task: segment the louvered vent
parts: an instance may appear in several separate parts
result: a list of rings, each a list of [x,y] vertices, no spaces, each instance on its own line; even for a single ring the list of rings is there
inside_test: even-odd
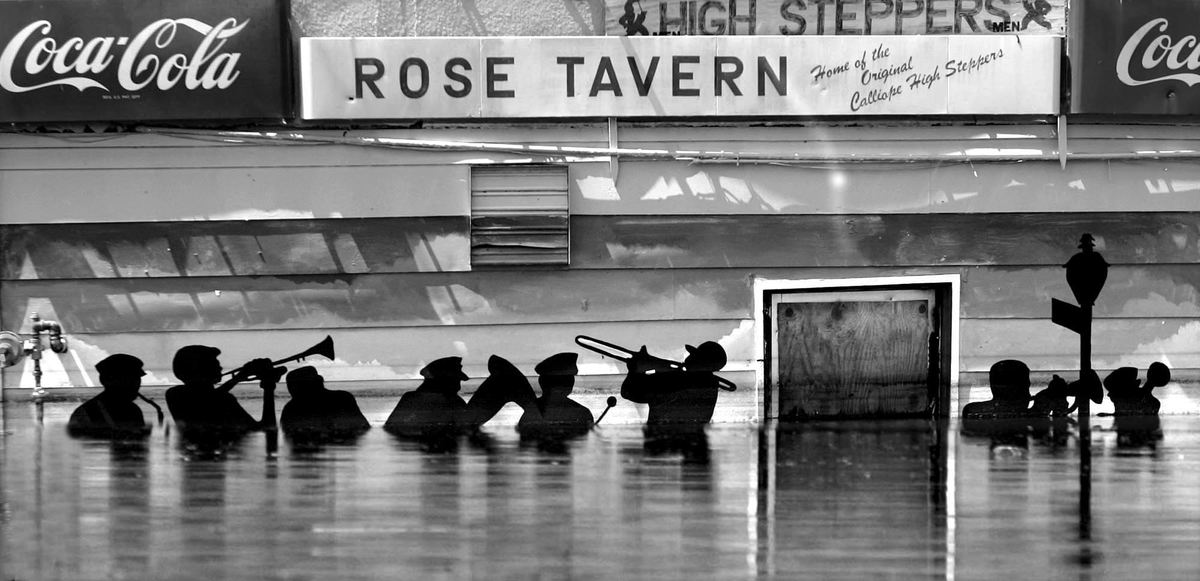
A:
[[[565,165],[521,165],[517,166],[475,166],[471,173],[471,266],[518,265],[570,265],[568,171]]]

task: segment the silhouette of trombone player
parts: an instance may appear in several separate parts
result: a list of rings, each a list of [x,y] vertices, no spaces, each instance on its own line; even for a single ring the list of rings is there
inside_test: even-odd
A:
[[[423,438],[438,438],[477,433],[478,429],[510,401],[518,404],[527,412],[537,410],[535,393],[524,375],[508,361],[493,354],[488,361],[489,374],[468,402],[458,395],[463,381],[470,379],[463,371],[460,357],[446,357],[433,361],[419,372],[424,379],[417,389],[404,394],[384,424],[384,429],[396,436]]]
[[[291,399],[283,406],[280,416],[280,427],[286,435],[319,438],[326,436],[336,437],[357,435],[370,429],[370,424],[361,411],[353,395],[347,391],[331,390],[325,387],[324,378],[311,366],[304,366],[290,372],[286,375],[286,383]]]
[[[534,367],[542,393],[541,397],[537,398],[535,407],[526,410],[517,424],[517,429],[523,437],[574,436],[587,434],[595,423],[591,410],[570,398],[578,371],[576,353],[565,352],[556,354],[544,360]]]
[[[142,379],[145,374],[142,360],[129,354],[114,354],[95,364],[104,391],[80,405],[71,415],[67,423],[68,433],[74,436],[125,438],[144,437],[150,433],[150,427],[146,425],[141,409],[133,402],[139,395]]]
[[[273,430],[276,426],[274,411],[274,391],[279,380],[286,370],[266,358],[256,358],[233,372],[230,379],[218,387],[217,383],[223,375],[221,365],[217,357],[221,351],[213,346],[191,345],[179,349],[173,358],[173,372],[184,384],[167,389],[166,400],[170,412],[181,431],[193,435],[208,433],[235,435],[257,430]],[[230,391],[235,385],[254,378],[259,379],[264,399],[261,420],[257,421],[244,410]]]
[[[729,382],[715,375],[727,362],[726,352],[717,342],[707,341],[697,346],[685,345],[688,355],[681,364],[649,355],[645,346],[630,355],[626,361],[628,372],[621,389],[621,397],[634,402],[648,404],[647,428],[664,427],[702,426],[710,422],[715,409],[719,390],[728,388]]]

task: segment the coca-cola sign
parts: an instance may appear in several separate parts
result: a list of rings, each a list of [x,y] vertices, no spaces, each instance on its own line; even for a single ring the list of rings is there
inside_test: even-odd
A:
[[[1191,0],[1145,0],[1138,2],[1122,2],[1118,0],[1090,0],[1085,3],[1076,3],[1073,12],[1073,53],[1072,112],[1081,113],[1195,115],[1200,113],[1200,4]]]
[[[204,2],[169,1],[164,2],[72,1],[0,2],[0,121],[16,122],[241,120],[284,117],[287,113],[288,90],[285,59],[282,0],[211,0]]]
[[[1169,20],[1165,18],[1155,18],[1139,28],[1124,44],[1118,56],[1116,67],[1117,76],[1122,83],[1131,86],[1143,85],[1156,82],[1179,81],[1191,86],[1200,83],[1200,75],[1195,72],[1200,69],[1200,46],[1195,35],[1189,34],[1174,39],[1168,32]]]

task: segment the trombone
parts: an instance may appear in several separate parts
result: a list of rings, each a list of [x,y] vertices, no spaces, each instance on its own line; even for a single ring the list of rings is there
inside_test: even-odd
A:
[[[652,356],[620,346],[616,344],[591,337],[582,335],[575,336],[575,342],[582,347],[608,357],[627,363],[636,355],[640,353],[644,359],[648,357],[648,362],[652,364],[652,369],[647,373],[653,373],[661,371],[686,371],[683,363],[663,358]],[[722,377],[714,375],[720,389],[727,391],[736,391],[736,385],[731,381]]]

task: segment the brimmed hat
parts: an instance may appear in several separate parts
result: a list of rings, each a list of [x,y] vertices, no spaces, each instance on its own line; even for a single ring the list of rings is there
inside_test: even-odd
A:
[[[138,358],[134,356],[126,354],[114,354],[96,363],[95,367],[101,375],[142,376],[146,375],[143,369],[143,362]]]
[[[292,371],[287,374],[286,379],[287,383],[298,382],[303,382],[320,381],[322,378],[313,366],[303,366]]]
[[[437,359],[433,361],[420,370],[420,375],[426,379],[448,379],[467,380],[470,378],[462,371],[461,357],[455,356]]]

